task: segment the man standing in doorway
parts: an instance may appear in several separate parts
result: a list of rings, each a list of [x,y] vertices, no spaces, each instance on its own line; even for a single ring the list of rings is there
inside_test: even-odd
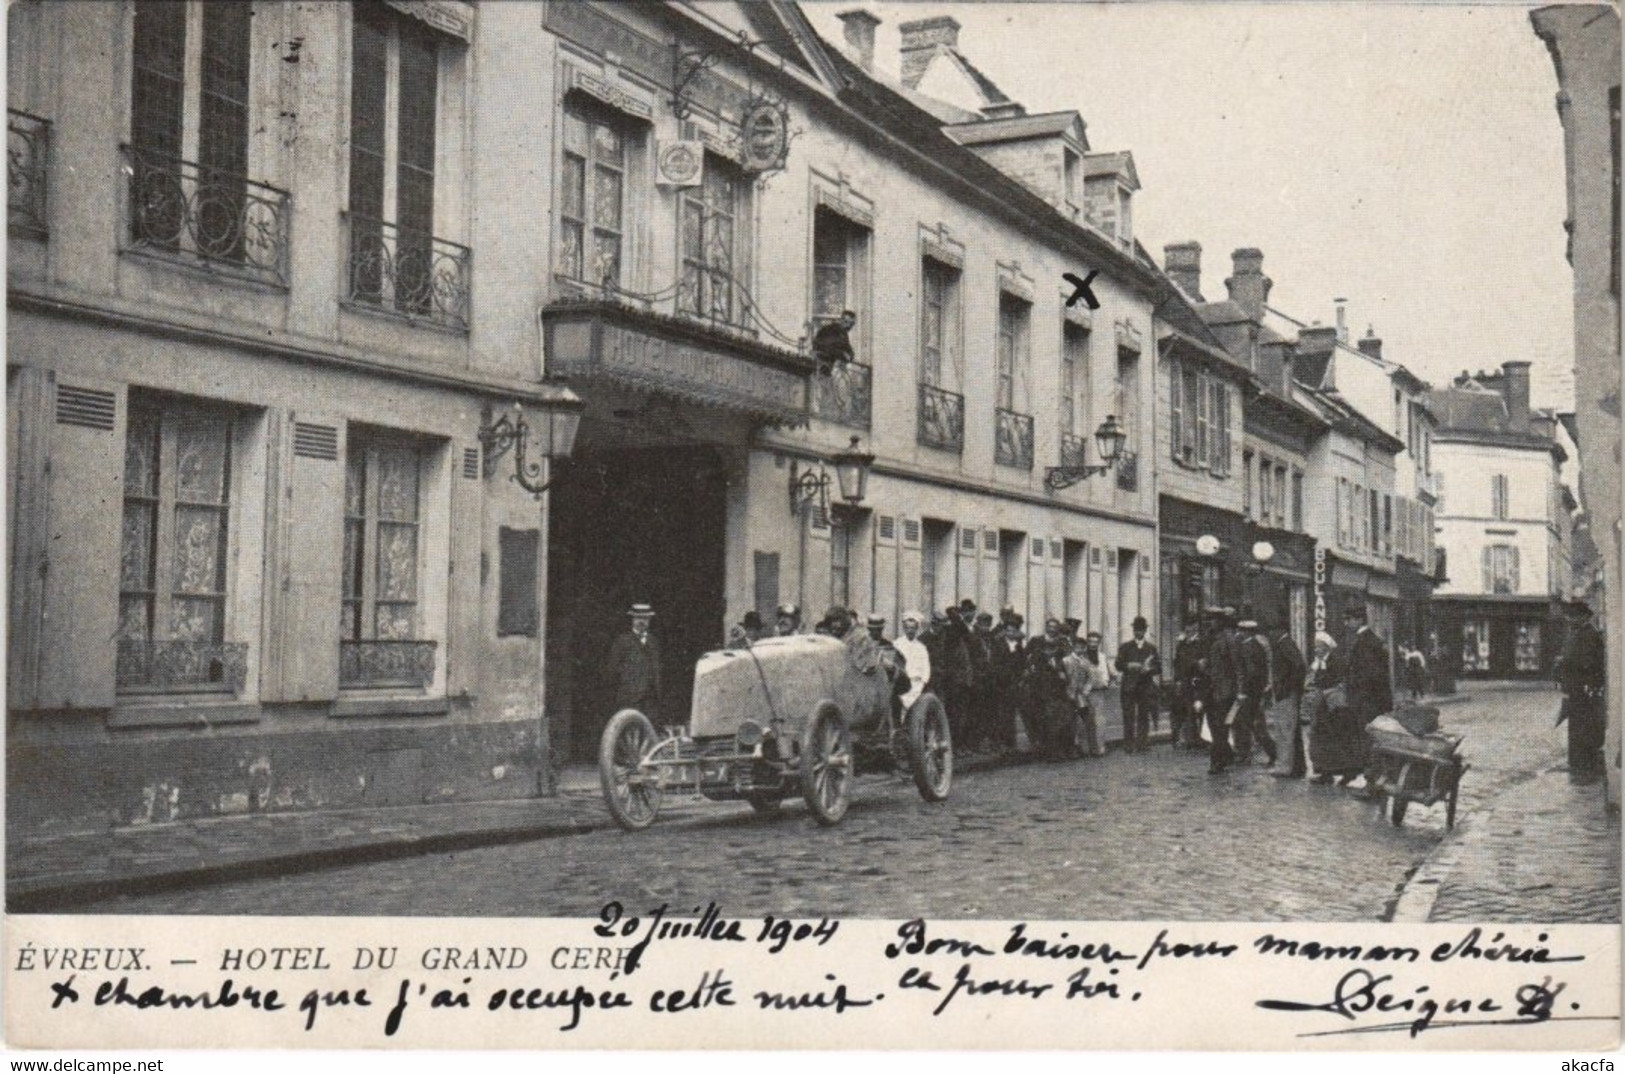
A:
[[[1161,671],[1159,654],[1155,645],[1147,641],[1148,622],[1143,616],[1136,616],[1132,623],[1132,639],[1121,644],[1114,664],[1121,677],[1120,696],[1127,752],[1140,752],[1148,748],[1149,733],[1158,702],[1157,689]]]
[[[649,632],[655,612],[648,603],[634,603],[629,610],[630,628],[612,641],[606,668],[613,694],[615,711],[631,708],[642,712],[652,723],[659,724],[661,655],[659,643]]]

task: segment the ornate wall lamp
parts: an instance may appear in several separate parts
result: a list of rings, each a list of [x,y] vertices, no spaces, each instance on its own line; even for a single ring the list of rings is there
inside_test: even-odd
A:
[[[1111,471],[1120,460],[1127,437],[1114,416],[1109,414],[1094,434],[1101,463],[1089,465],[1065,465],[1046,468],[1045,486],[1052,491],[1063,489],[1095,475]]]
[[[855,507],[865,499],[868,480],[875,456],[859,450],[859,437],[853,436],[848,450],[833,456],[830,461],[836,471],[836,482],[844,506]],[[790,506],[792,514],[798,514],[808,505],[816,501],[828,515],[828,492],[831,480],[822,463],[802,470],[793,461],[789,481]]]
[[[483,449],[483,475],[488,478],[494,473],[501,458],[512,449],[514,456],[515,471],[510,477],[537,499],[550,487],[551,479],[543,483],[544,461],[565,460],[571,457],[582,417],[580,405],[554,404],[537,411],[534,427],[519,404],[515,403],[511,412],[494,419],[492,409],[488,406],[482,411],[482,423],[478,436]],[[530,458],[530,441],[533,430],[538,433],[540,458]]]

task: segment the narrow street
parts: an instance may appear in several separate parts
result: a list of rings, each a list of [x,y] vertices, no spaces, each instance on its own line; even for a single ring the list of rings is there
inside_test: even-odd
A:
[[[117,899],[87,908],[94,913],[211,913],[523,916],[587,916],[612,898],[637,908],[665,903],[683,910],[714,900],[731,913],[769,912],[802,915],[975,918],[1372,921],[1384,919],[1402,883],[1445,838],[1444,807],[1412,808],[1402,828],[1391,827],[1378,806],[1345,789],[1274,778],[1259,765],[1210,778],[1201,755],[1161,746],[1142,756],[1115,753],[1103,760],[1022,764],[964,777],[946,803],[926,805],[907,782],[871,776],[860,781],[843,825],[820,830],[794,802],[778,818],[759,818],[740,805],[706,804],[684,811],[688,819],[630,835],[613,830],[458,853],[337,869],[280,879]],[[1463,788],[1458,826],[1563,759],[1563,729],[1553,727],[1559,699],[1554,690],[1485,690],[1441,709],[1444,729],[1467,735],[1464,751],[1472,764]],[[1521,860],[1549,870],[1542,847],[1524,847]]]

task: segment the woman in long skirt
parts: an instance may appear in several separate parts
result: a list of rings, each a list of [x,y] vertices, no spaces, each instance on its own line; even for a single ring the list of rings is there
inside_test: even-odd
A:
[[[1328,633],[1318,632],[1315,637],[1314,656],[1309,668],[1305,699],[1311,714],[1309,754],[1315,782],[1324,784],[1336,777],[1346,784],[1364,770],[1366,752],[1365,731],[1347,705],[1345,682],[1346,662],[1337,651],[1337,643]]]

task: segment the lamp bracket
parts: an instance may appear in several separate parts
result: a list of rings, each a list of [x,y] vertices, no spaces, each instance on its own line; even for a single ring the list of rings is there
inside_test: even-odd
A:
[[[792,463],[789,484],[790,508],[792,514],[799,514],[807,506],[815,501],[823,505],[827,515],[827,499],[830,477],[822,468],[800,470],[798,464]]]
[[[1054,491],[1064,489],[1096,475],[1106,473],[1114,468],[1115,463],[1075,466],[1059,466],[1046,468],[1044,483],[1047,489]]]
[[[514,452],[515,472],[509,477],[537,499],[550,488],[551,480],[543,481],[544,468],[542,460],[528,458],[530,426],[521,411],[515,419],[506,414],[493,420],[491,408],[487,406],[482,412],[482,424],[478,434],[483,454],[482,473],[487,479],[495,473],[498,462],[510,451]]]

